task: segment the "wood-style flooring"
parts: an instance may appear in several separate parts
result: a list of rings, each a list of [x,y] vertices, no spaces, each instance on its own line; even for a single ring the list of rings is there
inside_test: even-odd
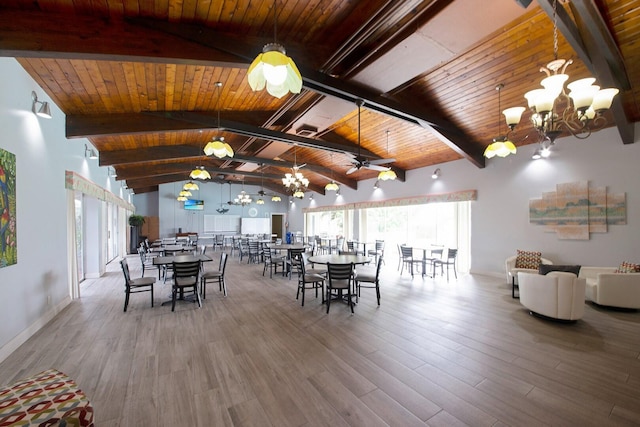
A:
[[[147,293],[132,295],[128,311],[123,313],[123,280],[118,261],[110,264],[104,277],[84,282],[81,296],[0,365],[0,385],[53,367],[74,378],[93,403],[97,427],[128,426],[454,426],[458,425],[487,426],[583,426],[640,425],[640,312],[612,311],[587,303],[584,319],[572,324],[551,322],[532,316],[513,298],[507,280],[469,274],[455,279],[399,276],[392,261],[383,267],[381,307],[376,305],[374,290],[364,290],[353,316],[345,304],[332,304],[330,314],[309,290],[304,308],[296,298],[296,278],[262,276],[262,265],[241,263],[233,256],[227,264],[228,297],[224,298],[215,285],[209,285],[203,307],[182,302],[172,314],[170,306],[159,305],[168,298],[170,285],[157,284],[154,309]],[[133,277],[140,276],[140,266],[136,256],[128,257]]]

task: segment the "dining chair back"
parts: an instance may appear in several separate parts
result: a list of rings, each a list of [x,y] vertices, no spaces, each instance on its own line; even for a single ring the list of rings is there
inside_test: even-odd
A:
[[[286,272],[290,280],[294,270],[299,271],[295,268],[301,256],[301,252],[305,252],[305,248],[292,248],[288,250],[286,262]]]
[[[258,241],[256,240],[249,240],[248,245],[249,250],[248,251],[248,263],[258,263],[260,258],[260,246]]]
[[[351,309],[352,315],[354,312],[352,296],[354,289],[354,264],[341,264],[327,263],[327,270],[328,274],[326,297],[327,313],[329,313],[331,301],[333,299],[341,299],[345,296],[344,293],[346,291],[347,302]]]
[[[136,279],[132,279],[130,273],[126,257],[120,261],[125,281],[125,293],[124,312],[126,312],[128,307],[129,299],[131,293],[150,292],[151,294],[151,306],[154,307],[154,286],[156,279],[151,277],[143,277]]]
[[[325,279],[323,275],[313,272],[309,269],[306,268],[305,258],[306,252],[297,252],[291,256],[295,257],[295,267],[298,273],[298,285],[296,299],[299,299],[300,294],[302,294],[301,305],[304,306],[305,298],[305,289],[314,289],[316,298],[318,297],[319,291],[322,297],[322,301],[324,304],[324,292],[323,288]]]
[[[149,253],[145,250],[144,243],[141,243],[138,249],[138,253],[140,257],[141,266],[142,270],[142,275],[143,277],[146,270],[151,270],[156,269],[158,272],[158,281],[160,278],[160,272],[161,270],[159,266],[153,264],[153,257],[149,256]]]
[[[451,249],[451,248],[447,250],[447,255],[445,259],[434,260],[434,270],[438,266],[440,267],[441,275],[444,275],[444,268],[446,265],[447,279],[448,282],[449,278],[449,269],[452,268],[456,279],[457,279],[456,264],[457,253],[457,249]]]
[[[284,255],[276,254],[269,246],[265,246],[263,250],[264,267],[263,268],[263,277],[268,268],[269,270],[271,279],[274,272],[277,274],[277,269],[280,264],[282,267],[283,276],[286,271],[285,265],[286,261],[286,257]]]
[[[201,307],[201,302],[199,289],[200,271],[200,261],[195,261],[193,262],[173,262],[172,308],[172,311],[175,311],[175,305],[179,292],[180,296],[180,299],[184,299],[185,291],[194,293],[194,302],[198,302],[198,307]]]
[[[208,281],[217,281],[219,286],[219,290],[223,292],[223,296],[226,297],[227,295],[227,290],[225,278],[225,272],[227,263],[228,255],[226,252],[222,252],[220,258],[219,265],[217,270],[204,271],[201,275],[201,286],[202,298],[206,300],[206,285]]]
[[[400,247],[402,254],[402,266],[400,274],[404,271],[405,265],[409,270],[413,278],[414,275],[414,264],[418,264],[422,265],[423,261],[422,259],[414,259],[413,254],[413,247],[407,246],[402,246]],[[422,273],[424,274],[424,268]]]
[[[383,256],[379,256],[375,269],[368,266],[362,268],[358,267],[356,271],[355,281],[356,285],[356,301],[358,301],[360,296],[361,288],[373,288],[376,290],[377,304],[380,305],[380,293],[379,280],[381,268],[383,261]]]

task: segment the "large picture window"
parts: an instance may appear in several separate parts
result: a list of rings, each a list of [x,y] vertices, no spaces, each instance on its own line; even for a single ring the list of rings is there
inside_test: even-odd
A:
[[[352,240],[369,243],[379,240],[385,240],[385,259],[395,260],[398,256],[397,245],[406,244],[414,247],[425,248],[435,244],[458,249],[457,270],[465,273],[470,267],[470,213],[471,201],[476,199],[475,190],[457,193],[378,202],[368,202],[336,206],[329,206],[305,210],[305,232],[307,236],[344,236],[346,240]]]

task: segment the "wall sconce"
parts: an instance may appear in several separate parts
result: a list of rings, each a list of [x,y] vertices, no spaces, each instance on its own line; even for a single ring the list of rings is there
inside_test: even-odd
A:
[[[94,159],[98,159],[98,156],[96,152],[93,148],[89,148],[87,144],[85,144],[85,158]]]
[[[377,180],[374,184],[373,188],[376,189],[380,188],[379,187],[379,181]]]
[[[109,177],[116,178],[117,176],[117,174],[115,168],[111,167],[108,167],[108,171]]]
[[[53,118],[52,117],[48,102],[38,101],[37,94],[33,90],[31,95],[32,99],[32,112],[38,116],[49,119]],[[41,104],[40,108],[37,108],[37,104]]]
[[[309,200],[313,200],[314,198],[313,194],[310,194],[309,199]]]
[[[431,176],[434,180],[439,178],[441,174],[441,172],[440,168],[437,168],[433,173]]]

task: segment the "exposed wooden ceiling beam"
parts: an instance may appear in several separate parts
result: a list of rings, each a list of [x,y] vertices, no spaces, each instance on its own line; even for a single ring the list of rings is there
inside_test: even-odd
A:
[[[168,146],[164,146],[141,148],[130,150],[100,151],[99,166],[111,166],[141,164],[152,161],[156,161],[193,158],[202,157],[201,147],[188,145],[172,145]],[[329,168],[319,165],[307,163],[305,168],[321,175],[330,180],[333,174],[335,181],[347,186],[353,189],[357,189],[357,181],[344,176]],[[228,161],[248,162],[286,168],[291,168],[295,165],[291,162],[242,155],[236,153],[232,159]]]
[[[481,168],[485,166],[485,159],[479,145],[473,144],[472,138],[456,125],[434,112],[425,110],[414,106],[403,105],[363,87],[347,82],[313,70],[296,61],[303,78],[303,87],[327,96],[335,97],[354,103],[360,99],[364,100],[365,107],[386,115],[403,120],[428,129],[438,136],[442,141],[459,154]],[[135,18],[130,21],[161,32],[165,32],[192,41],[221,50],[245,59],[250,63],[255,55],[255,47],[239,39],[233,40],[227,35],[221,35],[213,29],[187,24],[178,24],[144,18]]]
[[[624,65],[624,61],[610,32],[593,0],[588,0],[577,2],[571,2],[570,6],[576,21],[572,19],[568,12],[562,7],[556,7],[557,28],[578,55],[585,65],[603,87],[616,87],[622,91],[629,90],[631,86]],[[620,94],[614,98],[611,110],[619,133],[624,144],[635,143],[635,126],[627,119]],[[554,13],[553,6],[554,0],[538,0],[539,5],[548,16],[553,20]]]
[[[185,181],[189,180],[189,174],[193,167],[186,164],[172,163],[154,166],[153,175],[149,175],[149,172],[139,169],[118,172],[118,180],[126,180],[128,188],[133,188],[141,181],[147,187],[150,183],[159,184],[180,181]],[[281,180],[282,175],[271,174],[256,172],[240,171],[233,169],[228,169],[213,167],[204,163],[203,165],[213,178],[216,175],[226,175],[257,178],[262,179],[264,178],[269,179]],[[325,194],[324,187],[311,183],[309,189],[321,194]]]
[[[212,115],[202,113],[181,111],[172,112],[145,112],[137,114],[73,115],[66,116],[66,138],[89,138],[102,136],[184,130],[207,129],[218,129],[218,118]],[[360,154],[372,159],[378,159],[381,157],[365,149],[359,149],[356,145],[331,142],[276,131],[249,124],[227,119],[220,119],[220,128],[225,131],[245,136],[289,143],[311,148],[356,155]]]

